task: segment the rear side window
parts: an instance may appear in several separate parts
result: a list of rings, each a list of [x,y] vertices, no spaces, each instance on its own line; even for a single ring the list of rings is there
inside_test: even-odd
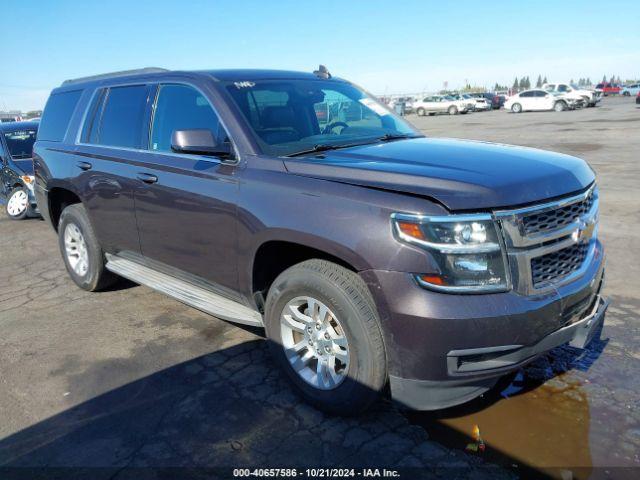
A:
[[[56,141],[62,141],[68,128],[71,117],[75,109],[81,94],[82,90],[77,90],[62,93],[52,94],[46,104],[40,124],[37,136],[39,140]]]
[[[97,144],[138,149],[142,147],[142,132],[148,95],[148,89],[146,85],[135,85],[137,86],[113,87],[107,91],[98,126],[94,123],[91,136]],[[97,135],[93,137],[93,128],[98,128]]]
[[[97,143],[98,133],[104,99],[106,95],[107,89],[100,89],[95,94],[92,101],[82,130],[81,141],[84,143]]]

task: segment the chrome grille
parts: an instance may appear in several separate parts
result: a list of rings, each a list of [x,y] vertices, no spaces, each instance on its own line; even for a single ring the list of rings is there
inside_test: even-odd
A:
[[[530,235],[563,227],[572,223],[579,217],[589,212],[594,202],[594,196],[593,191],[590,191],[588,196],[584,200],[551,210],[524,216],[522,220],[525,235]]]
[[[582,265],[586,257],[589,248],[588,244],[575,244],[573,246],[531,259],[531,266],[532,278],[534,287],[538,287],[543,284],[548,283],[554,283],[579,269]]]
[[[583,273],[595,254],[599,205],[598,188],[594,185],[583,193],[542,204],[512,210],[496,211],[494,215],[500,224],[507,254],[513,288],[521,294],[530,295],[546,292],[572,281]]]

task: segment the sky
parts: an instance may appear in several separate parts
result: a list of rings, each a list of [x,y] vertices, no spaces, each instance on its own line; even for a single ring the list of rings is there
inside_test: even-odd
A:
[[[515,77],[529,76],[533,83],[539,74],[557,82],[589,77],[595,82],[615,74],[623,79],[640,78],[640,10],[636,0],[473,1],[417,0],[323,0],[319,1],[261,0],[203,0],[197,1],[137,0],[0,0],[3,35],[0,45],[0,110],[41,110],[50,91],[65,79],[114,71],[153,66],[175,69],[264,68],[312,71],[322,62],[333,75],[346,78],[377,94],[430,92],[442,89],[445,81],[451,89],[469,84],[478,86],[511,85]]]

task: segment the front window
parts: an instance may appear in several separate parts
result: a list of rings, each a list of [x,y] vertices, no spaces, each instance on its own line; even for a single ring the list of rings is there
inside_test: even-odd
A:
[[[172,133],[177,130],[202,129],[209,129],[218,144],[228,140],[226,135],[215,112],[205,97],[199,92],[190,86],[175,84],[168,84],[159,86],[151,132],[150,150],[172,153]]]
[[[344,146],[353,144],[372,143],[385,136],[407,136],[416,137],[421,135],[373,98],[350,84],[338,81],[320,80],[266,80],[255,82],[230,82],[227,86],[228,91],[245,118],[259,144],[265,153],[278,156],[289,155],[312,149],[318,145]]]
[[[13,159],[22,159],[31,158],[32,156],[33,145],[36,139],[37,130],[33,129],[27,129],[18,131],[10,132],[5,132],[5,140],[7,144],[9,153]]]

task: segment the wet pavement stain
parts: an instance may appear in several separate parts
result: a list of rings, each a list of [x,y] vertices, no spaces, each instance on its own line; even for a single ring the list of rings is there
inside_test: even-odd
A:
[[[528,467],[535,466],[539,474],[541,469],[553,478],[562,478],[562,473],[570,464],[574,479],[590,478],[592,463],[589,445],[590,412],[587,397],[579,383],[573,382],[561,387],[541,385],[519,373],[517,378],[500,392],[493,391],[469,405],[432,413],[426,412],[407,414],[411,421],[424,426],[434,439],[452,448],[463,448],[473,440],[473,427],[478,425],[480,437],[486,446],[485,451],[476,453],[487,460],[517,470],[528,471]]]
[[[541,474],[556,479],[637,478],[640,462],[640,417],[638,406],[638,376],[632,373],[638,369],[637,359],[631,355],[624,360],[625,346],[608,348],[608,334],[612,332],[619,338],[618,327],[604,327],[607,334],[596,340],[584,351],[563,346],[538,359],[518,372],[500,380],[496,387],[478,399],[460,406],[436,412],[409,412],[405,414],[411,423],[423,426],[432,439],[451,448],[462,450],[469,444],[474,445],[474,426],[478,426],[484,450],[473,454],[488,461],[511,469],[524,478],[539,478]],[[621,312],[619,307],[610,314],[613,324]]]

